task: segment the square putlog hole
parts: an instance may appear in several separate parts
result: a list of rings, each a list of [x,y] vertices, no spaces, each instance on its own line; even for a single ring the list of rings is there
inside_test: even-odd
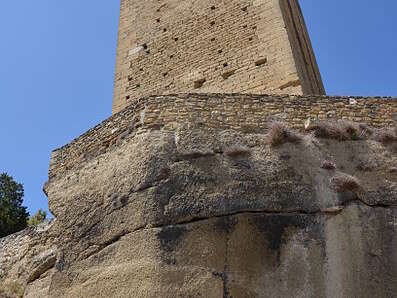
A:
[[[198,80],[194,82],[194,88],[197,89],[201,88],[204,84],[206,81],[206,79],[204,78],[199,80]]]
[[[260,66],[266,64],[267,62],[267,58],[264,58],[257,60],[255,63],[256,66]]]
[[[232,71],[228,71],[222,74],[223,79],[226,80],[230,77],[235,74],[235,70],[230,70]]]

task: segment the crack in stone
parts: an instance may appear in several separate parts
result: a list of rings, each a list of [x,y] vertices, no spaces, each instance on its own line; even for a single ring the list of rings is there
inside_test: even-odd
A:
[[[228,274],[227,274],[229,266],[228,263],[229,248],[230,236],[230,231],[232,223],[229,222],[230,220],[229,218],[228,220],[228,227],[226,231],[225,253],[225,256],[224,265],[222,278],[223,282],[223,298],[227,298],[231,295],[230,294],[228,290],[228,282],[229,282],[228,278]]]
[[[96,255],[107,248],[108,247],[120,241],[123,237],[133,233],[138,232],[142,230],[144,230],[144,226],[136,228],[132,231],[123,231],[117,234],[110,239],[100,245],[98,249],[92,252],[85,257],[85,259],[88,259],[93,256]]]
[[[331,216],[335,216],[343,212],[346,207],[355,203],[359,203],[371,208],[383,208],[387,209],[391,208],[395,208],[397,206],[378,204],[370,205],[364,202],[359,199],[355,200],[352,200],[343,204],[340,206],[334,206],[329,208],[340,207],[340,209],[331,212],[326,210],[307,211],[301,210],[295,210],[280,212],[281,211],[259,210],[241,210],[224,214],[218,215],[197,217],[187,220],[181,221],[171,224],[143,225],[134,229],[130,231],[123,231],[117,234],[113,237],[107,241],[100,245],[99,249],[89,254],[86,258],[87,259],[99,253],[108,247],[116,243],[126,236],[138,232],[148,230],[170,227],[176,226],[180,226],[192,224],[199,222],[206,221],[213,219],[218,219],[230,217],[240,215],[253,215],[257,214],[280,215],[301,215],[314,216],[318,215]],[[225,272],[216,274],[221,277],[221,274],[225,284],[228,277],[225,278]],[[225,262],[226,265],[226,259]]]
[[[152,188],[156,187],[161,183],[167,180],[169,178],[165,178],[165,179],[156,180],[146,184],[140,188],[138,187],[137,189],[133,189],[129,192],[127,196],[129,196],[133,194],[145,191]],[[102,220],[97,220],[99,221],[94,222],[84,233],[81,237],[83,238],[87,236],[92,230],[102,222]],[[112,208],[110,211],[106,212],[103,216],[104,217],[108,216],[128,206],[130,202],[127,202],[127,204],[116,208]]]

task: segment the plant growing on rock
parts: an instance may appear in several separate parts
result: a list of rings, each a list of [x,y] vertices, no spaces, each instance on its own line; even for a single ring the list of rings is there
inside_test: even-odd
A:
[[[47,212],[42,210],[43,209],[39,209],[37,212],[28,219],[28,226],[31,227],[35,227],[46,221],[47,216]]]
[[[332,170],[336,169],[336,165],[333,162],[326,160],[324,161],[323,162],[321,166],[321,168],[328,170]]]
[[[319,121],[314,123],[308,122],[304,128],[308,131],[314,131],[314,136],[318,138],[333,139],[340,141],[353,140],[359,140],[366,139],[372,134],[372,130],[365,125],[345,120],[341,120],[337,121]]]
[[[393,128],[384,128],[376,130],[376,131],[373,136],[373,139],[384,144],[388,144],[397,141],[397,127]]]
[[[288,142],[292,143],[297,142],[301,140],[301,137],[294,131],[288,127],[283,123],[281,122],[275,121],[270,123],[270,129],[268,135],[268,140],[271,146],[276,147]]]
[[[356,193],[360,191],[361,190],[361,186],[359,181],[357,178],[347,174],[341,173],[338,174],[331,178],[331,184],[335,191],[340,192],[351,191]]]

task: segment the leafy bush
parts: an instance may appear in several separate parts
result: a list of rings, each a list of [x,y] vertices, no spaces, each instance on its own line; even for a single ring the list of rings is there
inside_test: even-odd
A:
[[[27,227],[27,220],[29,215],[25,207],[22,206],[23,201],[24,191],[23,185],[14,181],[13,178],[5,173],[0,174],[0,238],[1,238],[14,233],[22,230]]]
[[[39,209],[35,214],[28,219],[28,225],[29,227],[33,227],[37,226],[45,221],[47,217],[47,212],[42,210],[43,209]]]

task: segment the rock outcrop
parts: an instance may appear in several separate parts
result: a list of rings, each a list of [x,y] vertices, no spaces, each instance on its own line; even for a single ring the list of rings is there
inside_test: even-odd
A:
[[[174,130],[137,130],[123,133],[100,150],[89,149],[73,163],[68,156],[74,154],[73,146],[64,147],[54,153],[49,180],[45,187],[51,211],[57,219],[50,230],[52,235],[62,235],[51,242],[44,241],[33,258],[24,256],[18,261],[9,263],[7,277],[24,263],[21,273],[12,273],[12,277],[26,287],[25,296],[30,297],[394,297],[397,292],[397,201],[396,144],[393,140],[387,144],[370,140],[342,141],[316,138],[311,134],[297,134],[293,141],[272,147],[267,130],[252,133],[210,128],[202,124],[185,124]],[[4,243],[18,243],[20,237],[30,237],[25,233],[3,240],[0,247],[4,250]],[[109,120],[90,133],[96,135],[114,123]],[[53,255],[56,247],[57,252],[55,266]]]
[[[26,297],[47,297],[53,270],[56,260],[56,236],[52,233],[53,221],[41,224],[37,227],[29,228],[23,231],[7,237],[0,239],[0,297],[20,297],[24,295]]]

